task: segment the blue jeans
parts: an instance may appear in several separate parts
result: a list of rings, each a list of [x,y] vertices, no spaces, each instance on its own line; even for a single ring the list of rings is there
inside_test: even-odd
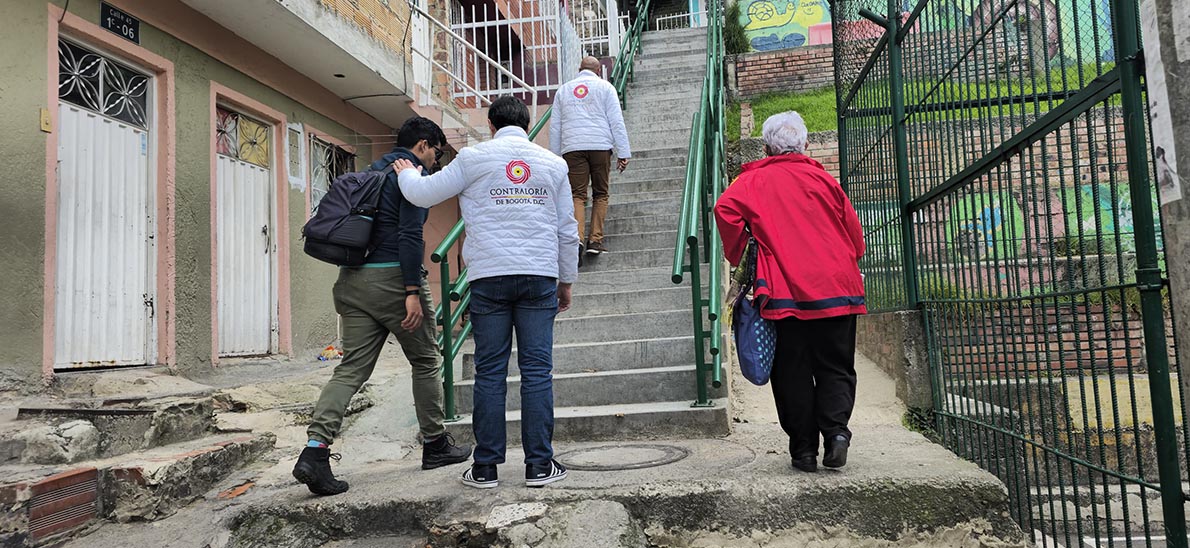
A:
[[[507,440],[505,415],[508,366],[514,329],[517,338],[518,360],[521,377],[521,434],[526,464],[548,464],[553,457],[552,440],[554,425],[552,373],[553,326],[558,307],[556,279],[542,276],[515,275],[479,279],[471,283],[470,317],[473,327],[475,346],[475,376],[473,425],[476,444],[474,459],[476,464],[504,464]]]

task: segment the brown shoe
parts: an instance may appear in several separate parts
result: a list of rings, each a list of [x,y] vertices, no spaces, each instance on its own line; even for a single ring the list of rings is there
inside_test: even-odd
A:
[[[607,253],[608,249],[600,242],[591,242],[588,246],[586,250],[586,254],[597,255]]]

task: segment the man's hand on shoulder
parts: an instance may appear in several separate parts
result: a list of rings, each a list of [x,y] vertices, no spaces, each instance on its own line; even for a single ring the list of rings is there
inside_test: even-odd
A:
[[[394,171],[398,173],[406,169],[416,169],[420,172],[422,172],[422,168],[415,166],[410,160],[403,158],[398,158],[393,164]]]

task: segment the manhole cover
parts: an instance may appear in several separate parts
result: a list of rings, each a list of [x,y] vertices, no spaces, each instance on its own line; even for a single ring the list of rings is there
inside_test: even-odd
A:
[[[564,453],[555,457],[569,469],[583,471],[610,471],[642,469],[667,465],[681,460],[689,456],[689,451],[684,448],[668,445],[646,444],[619,444],[600,446],[576,450]]]

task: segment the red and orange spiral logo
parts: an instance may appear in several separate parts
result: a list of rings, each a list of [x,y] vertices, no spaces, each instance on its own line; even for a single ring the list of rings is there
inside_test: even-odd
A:
[[[514,160],[506,165],[506,176],[513,184],[524,184],[529,178],[531,173],[529,165],[525,162],[521,160]]]
[[[581,99],[585,98],[589,92],[589,88],[585,85],[579,85],[574,89],[573,93],[576,98]]]

